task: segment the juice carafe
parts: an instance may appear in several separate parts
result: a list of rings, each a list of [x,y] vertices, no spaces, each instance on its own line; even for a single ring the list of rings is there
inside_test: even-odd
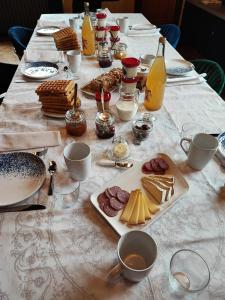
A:
[[[89,4],[88,2],[84,2],[85,15],[84,16],[82,27],[82,37],[83,55],[89,56],[95,54],[95,35],[94,30],[92,26],[89,11]]]
[[[164,92],[166,81],[166,76],[165,61],[164,57],[165,43],[165,38],[160,36],[159,41],[157,55],[148,74],[146,84],[145,97],[144,101],[144,105],[147,110],[153,111],[158,110],[161,108],[164,96]]]

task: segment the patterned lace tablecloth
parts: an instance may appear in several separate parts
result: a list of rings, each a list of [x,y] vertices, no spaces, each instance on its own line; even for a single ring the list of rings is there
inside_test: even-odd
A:
[[[154,114],[157,118],[152,133],[148,140],[137,146],[132,144],[131,122],[121,122],[117,120],[116,133],[124,135],[130,143],[131,156],[134,161],[140,161],[158,152],[164,152],[172,158],[186,179],[190,187],[188,192],[179,199],[166,213],[145,229],[156,241],[158,248],[158,255],[155,266],[148,277],[139,284],[134,284],[122,280],[113,285],[106,281],[107,273],[116,262],[116,246],[119,237],[91,205],[90,195],[108,181],[125,171],[99,166],[95,163],[110,145],[112,140],[96,140],[94,121],[96,109],[95,101],[81,96],[82,106],[87,115],[88,131],[84,136],[74,140],[85,142],[92,148],[92,169],[91,176],[81,184],[79,199],[73,209],[38,211],[0,214],[0,299],[7,299],[121,299],[163,299],[167,300],[176,298],[171,291],[168,282],[169,262],[173,253],[182,248],[190,248],[202,255],[208,263],[211,273],[211,279],[207,288],[199,294],[188,295],[183,299],[225,299],[225,201],[219,198],[219,189],[225,182],[225,173],[214,158],[201,172],[195,172],[186,165],[186,157],[179,145],[181,127],[183,123],[193,121],[205,127],[208,133],[225,131],[225,103],[207,84],[183,85],[166,88],[163,108]],[[45,158],[46,166],[50,159],[56,160],[60,172],[65,169],[62,153],[64,146],[75,139],[66,134],[64,120],[46,118],[42,115],[35,89],[39,84],[34,82],[16,83],[15,80],[21,79],[19,68],[0,109],[0,132],[11,132],[49,130],[60,130],[63,141],[61,146],[49,150]],[[156,54],[158,36],[144,37],[131,37],[121,36],[121,40],[128,43],[129,55]],[[81,86],[105,70],[98,69],[96,58],[83,58],[78,84]],[[39,38],[34,34],[29,44],[29,49],[54,49],[54,43],[49,39]],[[48,179],[43,187],[33,198],[32,202],[45,203],[49,208],[54,198],[47,196]],[[148,22],[141,14],[128,15],[131,24]],[[72,15],[42,15],[43,20],[67,20]],[[167,43],[166,48],[166,58],[180,58],[179,54]],[[114,91],[111,102],[113,110],[118,94]],[[120,61],[115,61],[113,66],[120,66]],[[66,78],[61,68],[60,78]]]

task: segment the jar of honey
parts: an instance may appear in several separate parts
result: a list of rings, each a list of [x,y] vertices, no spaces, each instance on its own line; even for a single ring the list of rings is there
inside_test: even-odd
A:
[[[121,60],[127,56],[127,45],[124,43],[118,43],[117,47],[114,51],[114,58],[119,59]]]
[[[86,131],[87,127],[85,113],[83,112],[84,111],[71,109],[67,111],[65,117],[66,123],[66,127],[67,133],[73,136],[82,136]]]

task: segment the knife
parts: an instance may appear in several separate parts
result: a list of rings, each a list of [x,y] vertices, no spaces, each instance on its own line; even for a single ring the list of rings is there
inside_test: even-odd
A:
[[[46,209],[46,206],[39,204],[34,204],[28,205],[30,204],[23,204],[25,205],[12,206],[4,207],[0,208],[0,213],[11,212],[29,211],[36,210],[41,210]]]

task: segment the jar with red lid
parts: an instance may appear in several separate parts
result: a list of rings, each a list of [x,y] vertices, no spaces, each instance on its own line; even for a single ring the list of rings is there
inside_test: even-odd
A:
[[[109,111],[109,104],[111,97],[111,93],[106,91],[104,91],[104,109],[105,111]],[[103,110],[101,100],[101,92],[97,91],[95,95],[96,102],[97,106],[98,112],[103,112]]]
[[[86,131],[87,127],[85,113],[81,110],[76,110],[72,109],[67,111],[65,117],[66,123],[66,127],[67,133],[73,136],[82,136]]]
[[[128,78],[124,76],[122,79],[122,87],[123,91],[127,92],[131,92],[135,90],[136,89],[137,81],[137,77],[132,78]]]
[[[110,38],[111,46],[111,50],[117,51],[116,50],[118,49],[119,41],[120,43],[120,38],[118,37],[115,38],[113,37]]]
[[[98,43],[98,56],[99,66],[102,68],[107,68],[111,66],[113,61],[111,51],[110,51],[108,43],[105,41]]]
[[[102,27],[96,26],[95,28],[95,32],[96,38],[103,38],[103,40],[106,36],[108,31],[108,27]]]
[[[105,27],[106,25],[106,21],[107,15],[105,13],[99,12],[100,13],[96,13],[97,22],[97,26],[100,27]]]
[[[118,37],[120,30],[120,26],[116,25],[114,25],[110,27],[110,29],[111,37],[115,39],[116,38]]]
[[[115,133],[115,121],[113,116],[108,112],[98,112],[96,115],[95,123],[96,127],[96,135],[101,139],[105,139],[113,137]]]
[[[137,69],[140,64],[140,60],[136,58],[132,57],[129,57],[122,59],[123,70],[126,77],[128,78],[132,78],[137,76]]]

